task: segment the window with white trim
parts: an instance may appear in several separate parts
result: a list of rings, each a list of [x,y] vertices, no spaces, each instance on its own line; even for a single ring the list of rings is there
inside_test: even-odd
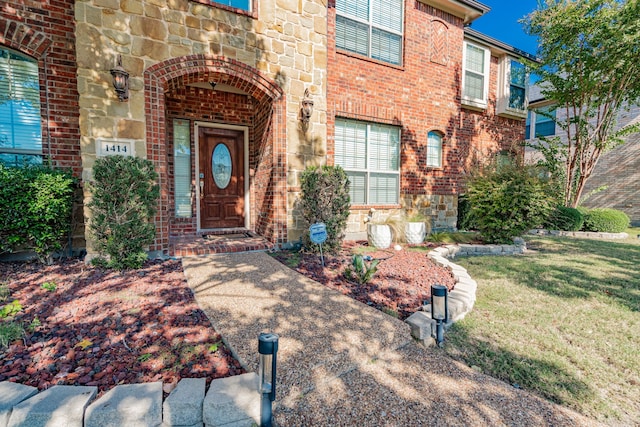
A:
[[[436,131],[432,131],[428,133],[427,152],[426,160],[427,167],[438,168],[442,167],[442,140],[443,142],[442,134]]]
[[[490,58],[490,51],[486,48],[464,41],[463,59],[462,94],[462,104],[483,109],[487,107]]]
[[[520,118],[526,118],[527,98],[527,75],[525,66],[511,57],[506,56],[501,59],[499,69],[499,84],[497,108],[497,114],[502,115]]]
[[[364,55],[382,61],[397,65],[401,65],[403,38],[403,0],[336,0],[336,48]]]
[[[337,118],[335,126],[335,164],[340,166],[344,169],[350,180],[350,195],[352,204],[391,205],[399,203],[400,172],[400,127],[353,120]]]
[[[38,64],[36,60],[6,48],[0,46],[0,162],[8,166],[22,166],[42,163],[42,139],[40,105],[40,93]]]

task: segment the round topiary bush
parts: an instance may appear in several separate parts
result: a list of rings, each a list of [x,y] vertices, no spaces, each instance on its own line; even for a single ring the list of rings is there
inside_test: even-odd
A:
[[[600,232],[619,233],[624,231],[630,226],[630,218],[623,212],[618,210],[607,208],[602,208],[600,209],[592,209],[587,212],[584,217],[584,224],[583,229],[586,231]]]
[[[557,206],[550,214],[544,223],[544,227],[551,230],[572,231],[579,231],[583,227],[584,221],[584,216],[578,209],[562,206]]]

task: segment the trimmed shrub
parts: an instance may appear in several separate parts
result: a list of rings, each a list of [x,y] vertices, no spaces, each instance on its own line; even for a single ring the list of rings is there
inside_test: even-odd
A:
[[[583,229],[586,231],[616,233],[624,232],[630,226],[630,218],[623,212],[618,210],[606,208],[588,210],[584,217],[584,224]]]
[[[467,193],[475,223],[482,239],[488,243],[511,243],[513,237],[519,236],[526,231],[543,223],[555,203],[547,181],[540,178],[535,170],[528,167],[505,165],[499,167],[485,168],[482,172],[474,173],[467,182]]]
[[[155,225],[153,221],[159,196],[159,186],[155,183],[157,176],[151,161],[135,157],[128,157],[116,155],[97,159],[93,167],[94,181],[90,184],[92,199],[88,206],[91,213],[89,229],[95,241],[96,248],[102,256],[108,255],[108,260],[98,259],[96,263],[115,269],[140,268],[147,258],[146,247],[152,243],[155,237]]]
[[[584,216],[578,209],[562,206],[557,206],[550,214],[547,218],[544,227],[551,230],[572,231],[579,231],[583,227],[584,221]]]
[[[0,164],[0,252],[11,252],[20,248],[33,249],[41,262],[51,263],[54,252],[63,249],[62,241],[70,232],[75,181],[70,172],[56,169],[46,166],[31,166],[23,168],[9,167]]]
[[[301,196],[300,205],[303,217],[308,226],[317,222],[325,223],[327,231],[327,239],[323,246],[324,250],[335,253],[340,250],[345,231],[350,208],[349,181],[347,175],[340,166],[323,166],[321,167],[309,167],[301,174]],[[319,251],[319,246],[310,242],[309,233],[305,233],[303,240],[306,247],[312,251]]]

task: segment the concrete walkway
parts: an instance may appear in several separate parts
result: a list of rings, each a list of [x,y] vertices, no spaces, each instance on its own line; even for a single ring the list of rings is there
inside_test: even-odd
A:
[[[598,425],[593,421],[480,373],[450,359],[438,348],[422,348],[413,341],[407,324],[327,288],[287,268],[263,252],[203,256],[183,259],[184,272],[200,306],[247,370],[258,372],[257,336],[261,332],[275,332],[280,336],[275,420],[278,426],[375,426],[504,425],[532,426]]]

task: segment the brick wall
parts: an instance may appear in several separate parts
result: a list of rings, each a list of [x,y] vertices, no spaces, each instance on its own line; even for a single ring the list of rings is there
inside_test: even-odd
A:
[[[0,1],[0,44],[30,56],[38,60],[40,76],[43,152],[46,156],[51,156],[55,166],[72,169],[76,177],[81,175],[78,114],[78,94],[76,80],[74,21],[74,0],[29,1],[18,2]]]
[[[613,208],[625,212],[630,218],[633,224],[640,226],[640,133],[636,133],[625,138],[625,143],[616,147],[609,151],[602,154],[583,190],[582,197],[587,199],[581,204],[589,208]],[[617,114],[617,128],[635,123],[640,119],[640,105],[625,106]],[[534,162],[539,156],[537,151],[531,149],[526,152],[527,161]],[[566,121],[566,109],[557,109],[557,120]],[[566,141],[566,135],[556,124],[556,134],[562,141]],[[533,143],[538,141],[534,139],[529,141]]]
[[[585,201],[584,205],[591,208],[600,207],[606,207],[621,210],[628,215],[635,226],[640,225],[640,133],[636,133],[625,138],[625,143],[602,155],[585,187],[583,195],[588,195],[591,191],[595,193]],[[633,105],[628,108],[623,108],[618,114],[618,126],[625,126],[640,121],[640,105]],[[594,191],[606,185],[606,190],[597,192]]]
[[[405,0],[404,53],[402,66],[396,66],[335,49],[335,2],[329,1],[328,20],[328,49],[327,140],[328,162],[333,164],[335,117],[343,117],[401,126],[401,194],[399,206],[418,209],[431,216],[434,228],[456,227],[457,194],[464,191],[463,181],[466,171],[475,158],[485,158],[491,154],[509,148],[524,137],[524,120],[509,119],[495,116],[498,70],[498,59],[493,56],[491,62],[489,107],[484,111],[475,111],[461,108],[461,71],[464,33],[461,19],[418,1]],[[427,168],[426,163],[427,136],[430,131],[438,131],[445,135],[443,146],[443,166],[439,168]],[[354,205],[354,216],[365,207]]]

